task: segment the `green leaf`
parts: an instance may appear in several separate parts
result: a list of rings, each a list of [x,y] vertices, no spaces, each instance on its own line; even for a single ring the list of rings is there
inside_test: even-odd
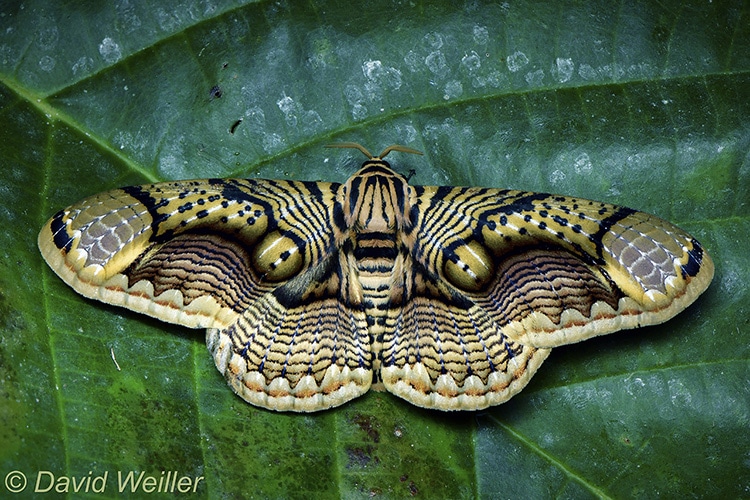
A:
[[[426,498],[569,497],[741,497],[750,495],[749,268],[750,212],[750,14],[746,1],[666,3],[550,2],[471,3],[359,1],[234,3],[230,2],[29,2],[0,6],[0,193],[0,249],[0,475],[21,471],[29,481],[24,491],[65,489],[65,478],[87,479],[89,497],[103,484],[108,497],[119,494],[121,475],[145,473],[160,481],[173,470],[201,497],[422,497]],[[117,186],[178,178],[236,176],[344,181],[363,160],[356,151],[322,149],[327,142],[358,141],[373,151],[397,142],[426,152],[424,157],[394,154],[388,160],[417,184],[482,185],[561,193],[622,204],[661,215],[693,233],[713,256],[717,269],[713,285],[692,307],[665,325],[623,332],[555,350],[525,391],[506,404],[482,412],[445,414],[416,408],[388,394],[373,393],[340,408],[311,415],[278,414],[249,406],[229,391],[204,346],[203,335],[78,297],[42,263],[35,237],[48,216],[78,199]],[[10,476],[0,487],[3,494],[20,478]]]

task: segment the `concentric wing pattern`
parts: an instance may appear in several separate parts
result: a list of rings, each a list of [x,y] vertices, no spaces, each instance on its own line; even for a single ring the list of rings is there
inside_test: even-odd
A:
[[[207,328],[207,345],[233,390],[249,403],[276,410],[313,411],[336,406],[364,393],[374,383],[420,406],[448,410],[477,409],[504,402],[524,387],[553,347],[624,329],[663,322],[680,312],[708,287],[713,275],[713,262],[694,238],[666,221],[631,209],[569,197],[497,189],[411,186],[382,159],[394,147],[371,159],[344,184],[263,180],[215,179],[163,183],[123,188],[90,197],[55,214],[42,228],[38,244],[49,266],[80,294],[192,328]]]

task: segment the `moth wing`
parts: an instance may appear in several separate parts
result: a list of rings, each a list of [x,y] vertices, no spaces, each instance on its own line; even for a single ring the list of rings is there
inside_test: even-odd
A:
[[[670,223],[643,212],[592,201],[544,194],[480,188],[414,187],[412,228],[406,237],[410,253],[401,259],[403,279],[395,287],[381,354],[381,376],[387,389],[417,405],[442,409],[479,409],[506,401],[527,384],[551,348],[627,328],[664,322],[681,311],[706,289],[713,275],[713,262],[695,239]]]
[[[335,289],[340,256],[335,246],[336,230],[332,223],[336,184],[261,180],[211,179],[129,187],[95,195],[56,213],[43,227],[37,243],[50,268],[82,295],[192,328],[209,328],[208,341],[217,365],[235,391],[249,402],[274,409],[313,410],[354,397],[369,389],[369,346],[366,342],[366,326],[355,282],[346,291]],[[342,325],[338,338],[310,335],[307,328],[313,319],[317,325]],[[306,378],[290,368],[306,364],[313,368]],[[313,394],[315,383],[326,382],[316,390],[333,395],[324,397]],[[261,392],[257,392],[259,376],[267,378]],[[263,351],[266,358],[251,358],[249,354]],[[349,359],[354,351],[357,361]]]
[[[393,296],[388,313],[380,351],[380,378],[388,391],[419,406],[444,410],[477,410],[504,402],[523,389],[549,353],[549,349],[530,347],[505,335],[499,325],[484,309],[451,288],[409,256],[397,260],[397,276],[402,277],[393,286]]]
[[[94,195],[58,212],[44,226],[37,241],[43,257],[59,276],[82,295],[150,315],[162,320],[195,328],[226,327],[253,301],[274,288],[285,279],[303,271],[326,257],[333,237],[327,203],[335,186],[309,183],[256,180],[206,179],[128,187]],[[264,259],[257,259],[264,249]]]
[[[714,272],[713,262],[697,240],[674,225],[655,216],[628,208],[588,200],[546,194],[481,188],[422,188],[420,198],[423,209],[417,222],[415,256],[426,268],[488,313],[505,335],[526,345],[549,348],[624,329],[662,323],[685,309],[708,287]]]
[[[250,304],[233,324],[224,329],[208,329],[207,344],[214,357],[216,365],[236,393],[250,403],[270,409],[284,411],[315,411],[340,405],[366,392],[372,383],[372,354],[367,322],[362,306],[360,283],[351,278],[349,254],[337,253]]]

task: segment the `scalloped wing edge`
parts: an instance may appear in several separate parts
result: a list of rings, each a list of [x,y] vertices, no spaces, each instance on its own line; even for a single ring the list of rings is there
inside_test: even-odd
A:
[[[235,322],[238,314],[230,309],[222,306],[208,294],[185,304],[182,293],[177,290],[170,290],[155,297],[153,285],[144,279],[128,287],[128,278],[120,272],[106,279],[103,268],[99,265],[84,266],[88,256],[83,249],[72,249],[67,255],[55,246],[49,221],[39,233],[38,246],[49,267],[67,284],[83,296],[109,304],[126,308],[165,321],[191,328],[224,328]]]

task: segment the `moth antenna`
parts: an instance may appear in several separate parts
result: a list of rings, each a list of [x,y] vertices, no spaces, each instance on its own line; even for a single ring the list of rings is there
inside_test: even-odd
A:
[[[392,151],[396,151],[399,152],[413,154],[422,155],[424,154],[420,151],[401,145],[392,145],[385,148],[377,158],[382,159]]]
[[[392,145],[388,147],[379,155],[377,157],[373,155],[363,146],[357,143],[349,142],[344,142],[340,143],[335,143],[326,145],[325,148],[348,148],[360,150],[368,159],[382,159],[392,151],[394,151],[412,154],[423,155],[423,152],[401,145]]]
[[[324,147],[329,148],[347,148],[356,149],[360,151],[369,159],[374,159],[375,157],[363,146],[357,143],[351,142],[344,142],[338,143],[329,144]]]

